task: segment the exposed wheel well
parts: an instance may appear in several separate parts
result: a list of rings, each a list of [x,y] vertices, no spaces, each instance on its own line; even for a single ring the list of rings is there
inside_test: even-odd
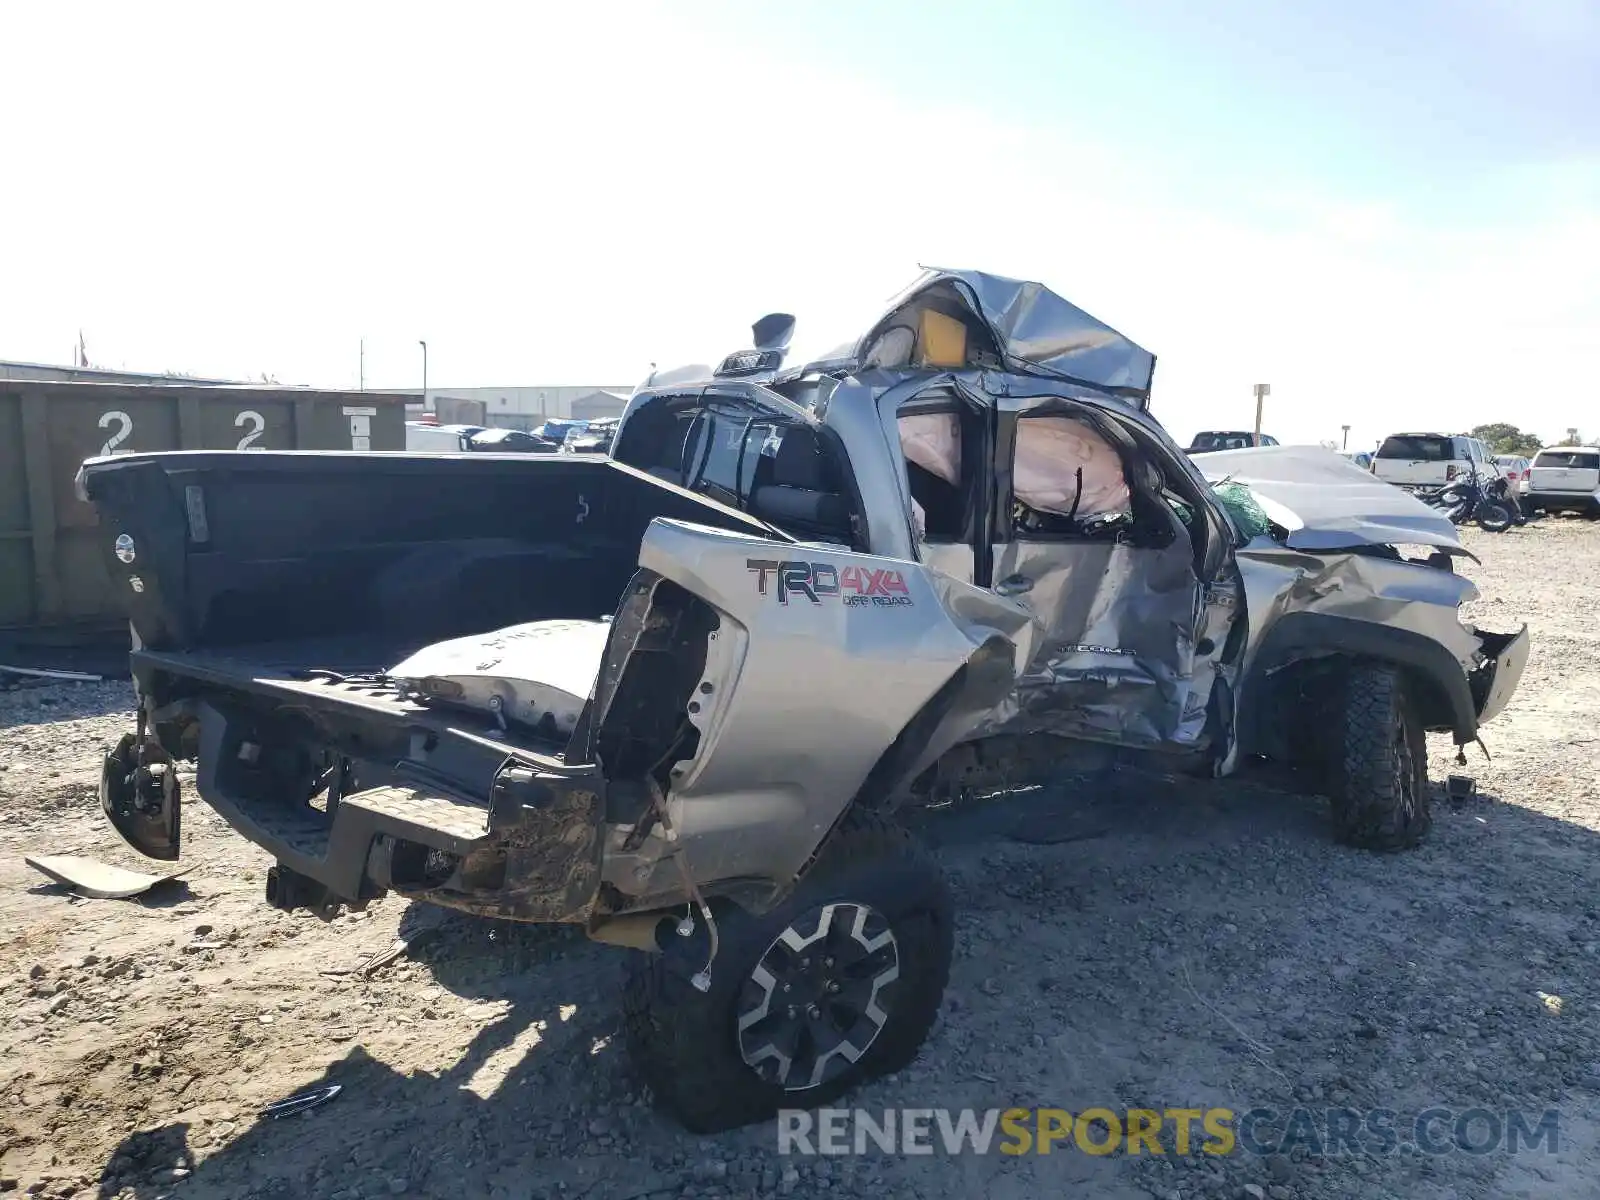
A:
[[[1319,760],[1318,740],[1335,717],[1334,709],[1352,675],[1375,664],[1391,666],[1401,673],[1407,694],[1418,707],[1423,727],[1432,732],[1456,731],[1456,707],[1436,676],[1425,670],[1392,660],[1339,653],[1329,653],[1292,662],[1270,675],[1252,678],[1254,719],[1241,729],[1247,752],[1292,765],[1311,765]]]
[[[1239,740],[1242,753],[1284,760],[1291,757],[1296,717],[1316,714],[1315,697],[1328,694],[1330,685],[1355,662],[1387,664],[1405,673],[1409,692],[1422,707],[1422,720],[1427,731],[1451,732],[1459,746],[1477,737],[1477,709],[1467,671],[1442,642],[1409,630],[1329,614],[1300,612],[1283,617],[1267,633],[1251,659],[1240,694]]]

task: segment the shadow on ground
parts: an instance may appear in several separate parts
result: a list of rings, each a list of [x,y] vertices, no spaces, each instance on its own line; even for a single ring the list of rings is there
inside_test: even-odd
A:
[[[691,1178],[698,1142],[641,1104],[617,1043],[618,952],[564,931],[482,922],[414,905],[402,928],[438,983],[463,996],[511,1002],[509,1013],[482,1026],[459,1061],[441,1073],[403,1073],[357,1049],[300,1082],[302,1090],[337,1082],[343,1092],[321,1108],[279,1121],[264,1120],[201,1156],[194,1151],[195,1130],[181,1123],[131,1135],[104,1167],[99,1194],[152,1200],[170,1193],[174,1170],[186,1173],[185,1200],[262,1200],[310,1196],[349,1200],[386,1194],[464,1200],[518,1200],[554,1196],[623,1200],[678,1192]],[[1332,870],[1332,857],[1360,853],[1330,846],[1324,803],[1283,789],[1279,779],[1221,784],[1129,777],[1110,785],[1066,784],[924,817],[918,823],[963,879],[980,875],[992,843],[1019,842],[1086,900],[1074,918],[1112,930],[1124,919],[1110,887],[1079,871],[1084,862],[1115,852],[1118,872],[1168,887],[1187,862],[1217,853],[1266,856],[1265,846],[1284,845]],[[1504,934],[1470,947],[1471,969],[1481,977],[1521,969],[1531,948],[1567,963],[1575,924],[1600,937],[1600,913],[1591,905],[1571,911],[1573,896],[1600,893],[1600,842],[1592,831],[1480,796],[1453,807],[1435,787],[1435,839],[1412,855],[1368,856],[1374,867],[1358,867],[1362,886],[1397,912],[1416,912],[1419,880],[1432,881],[1440,906],[1450,899],[1503,916]],[[1284,920],[1333,920],[1340,910],[1341,897],[1282,898]],[[1587,1069],[1575,1054],[1529,1076],[1559,1094]],[[1027,916],[992,878],[984,892],[967,882],[969,902]],[[1529,862],[1517,870],[1500,869],[1519,856],[1561,876],[1545,895],[1528,894]],[[1148,963],[1148,977],[1131,974],[1118,985],[1147,999],[1165,987],[1158,967]],[[1380,1020],[1359,1053],[1373,1056],[1372,1080],[1381,1080],[1386,1049]],[[556,992],[595,999],[579,1020],[567,1020],[551,1001]],[[1017,1025],[1015,1054],[1027,1053],[1028,1027]],[[1567,1036],[1594,1042],[1595,1030],[1575,1027]],[[1366,1069],[1353,1055],[1345,1071],[1354,1078]],[[916,1103],[916,1097],[878,1096],[881,1103]],[[1309,1053],[1299,1041],[1283,1044],[1290,1055]],[[1266,888],[1252,902],[1278,904]],[[944,1054],[937,1031],[928,1055]],[[728,1180],[736,1194],[754,1181]],[[493,1090],[474,1087],[487,1072]]]
[[[99,1196],[130,1195],[147,1200],[170,1194],[175,1180],[185,1178],[182,1195],[193,1200],[402,1195],[439,1198],[514,1197],[520,1200],[557,1193],[580,1194],[616,1172],[591,1129],[657,1119],[640,1107],[607,1121],[595,1088],[574,1088],[575,1076],[598,1073],[575,1060],[597,1057],[586,1029],[565,1027],[557,1014],[525,1005],[482,1027],[458,1062],[441,1074],[399,1072],[357,1048],[301,1084],[303,1092],[336,1083],[342,1091],[323,1105],[279,1120],[263,1119],[196,1166],[195,1131],[182,1122],[135,1133],[121,1143],[102,1172]],[[536,1052],[520,1054],[487,1098],[469,1085],[497,1056],[516,1049],[542,1023]],[[567,1119],[581,1093],[581,1119]]]

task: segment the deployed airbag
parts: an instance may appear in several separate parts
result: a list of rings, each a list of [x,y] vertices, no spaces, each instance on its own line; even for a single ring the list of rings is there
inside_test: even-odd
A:
[[[960,477],[960,429],[958,416],[953,413],[930,413],[901,416],[897,419],[903,453],[909,461],[953,486],[958,486]]]
[[[960,484],[960,418],[955,413],[926,413],[901,416],[897,421],[903,454],[908,461],[953,487]],[[911,500],[915,533],[918,541],[926,540],[926,511],[913,495]]]
[[[416,701],[480,711],[550,736],[570,737],[594,686],[610,630],[609,620],[545,620],[442,642],[425,648],[388,671],[399,687]]]
[[[1026,417],[1017,422],[1013,486],[1016,498],[1035,511],[1083,518],[1128,512],[1131,496],[1119,457],[1111,445],[1094,429],[1081,421],[1064,417]],[[1081,496],[1077,475],[1082,470]]]

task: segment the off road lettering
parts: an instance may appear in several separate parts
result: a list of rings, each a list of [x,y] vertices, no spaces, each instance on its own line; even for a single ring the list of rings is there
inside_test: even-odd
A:
[[[794,560],[747,559],[747,570],[755,574],[758,594],[764,596],[774,592],[780,604],[787,605],[793,597],[802,597],[816,605],[832,598],[839,598],[848,607],[870,606],[883,607],[910,606],[913,602],[902,572],[897,570],[850,566],[840,569],[832,564]]]

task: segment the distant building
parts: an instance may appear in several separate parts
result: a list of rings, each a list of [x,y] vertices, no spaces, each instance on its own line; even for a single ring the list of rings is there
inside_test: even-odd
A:
[[[0,360],[0,381],[129,383],[221,385],[240,381],[201,378],[196,376],[137,372],[90,367],[66,366]]]
[[[478,403],[483,405],[481,423],[494,427],[531,430],[551,418],[587,420],[620,415],[634,387],[630,385],[600,386],[590,385],[442,388],[429,387],[424,404],[421,397],[415,405],[408,406],[413,415],[429,410],[444,416],[447,411],[462,412],[469,404],[474,412]]]

